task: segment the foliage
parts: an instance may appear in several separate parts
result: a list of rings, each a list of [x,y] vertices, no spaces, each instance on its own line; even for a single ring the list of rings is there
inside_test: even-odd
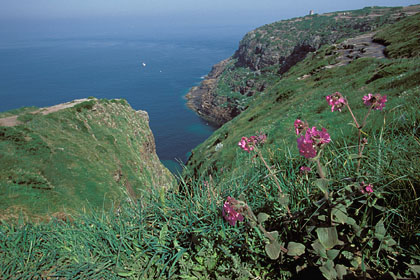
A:
[[[154,140],[146,119],[134,111],[125,100],[103,100],[91,99],[71,107],[48,115],[32,114],[32,110],[22,110],[17,119],[25,123],[12,127],[0,127],[0,214],[3,219],[16,218],[20,212],[29,217],[39,219],[57,212],[67,212],[84,211],[82,206],[87,200],[94,209],[109,208],[113,202],[136,197],[141,189],[169,185],[172,177],[159,161],[154,150]]]
[[[105,169],[103,165],[122,158],[117,164],[137,191],[136,200],[127,200],[99,212],[95,203],[90,204],[96,211],[72,215],[64,211],[48,222],[36,223],[19,220],[0,223],[0,274],[4,278],[123,279],[287,279],[300,276],[305,279],[357,277],[362,278],[418,278],[420,271],[420,222],[418,212],[420,173],[419,131],[420,127],[419,94],[420,61],[418,57],[381,59],[367,58],[357,60],[346,66],[334,67],[333,46],[325,46],[270,83],[264,94],[258,94],[242,114],[216,131],[209,139],[195,149],[176,188],[165,190],[139,180],[136,172],[130,173],[130,165],[141,165],[126,155],[136,153],[115,143],[143,142],[135,138],[125,138],[131,120],[124,101],[97,101],[91,108],[89,103],[48,116],[35,115],[23,126],[0,128],[2,166],[0,176],[10,189],[9,200],[24,192],[35,205],[40,204],[39,192],[56,192],[68,179],[59,171],[80,164],[75,170],[82,182],[96,181],[111,185],[114,181],[101,181],[107,176],[92,177]],[[300,136],[307,135],[305,120],[326,130],[311,129],[307,141],[316,152],[303,153],[313,160],[300,156],[296,143],[296,128]],[[385,110],[371,111],[368,122],[363,122],[367,105]],[[93,149],[92,140],[83,143],[86,135],[93,135],[101,143]],[[54,172],[40,172],[40,166],[58,166]],[[78,207],[89,204],[69,193]],[[328,96],[328,103],[334,106],[332,113],[325,97],[338,91],[343,95]],[[95,115],[106,108],[112,111],[108,116]],[[345,113],[346,103],[351,105],[353,116]],[[99,116],[107,128],[97,125]],[[66,145],[64,151],[58,149],[58,144]],[[93,150],[103,151],[97,158]],[[297,117],[303,121],[293,126]],[[52,178],[62,178],[62,184]],[[141,140],[148,137],[139,133]],[[69,132],[62,136],[58,131]],[[56,155],[68,150],[68,154]]]
[[[390,25],[385,28],[376,34],[374,38],[376,41],[387,45],[385,52],[386,55],[392,58],[407,58],[411,57],[420,56],[420,13],[402,20],[398,25]]]

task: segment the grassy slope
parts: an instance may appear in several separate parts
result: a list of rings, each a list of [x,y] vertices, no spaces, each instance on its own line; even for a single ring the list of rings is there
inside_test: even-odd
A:
[[[259,64],[260,58],[262,61],[269,60],[264,56],[288,57],[296,46],[306,44],[310,45],[316,49],[323,45],[334,43],[343,38],[347,38],[373,30],[388,23],[395,21],[396,15],[402,11],[401,7],[390,8],[380,7],[368,7],[363,9],[309,16],[281,21],[265,25],[250,32],[242,39],[241,44],[247,47],[246,56],[250,64]],[[257,96],[261,90],[261,85],[272,84],[278,74],[276,73],[282,68],[277,65],[279,61],[273,61],[262,63],[257,74],[245,66],[240,66],[236,65],[238,58],[233,59],[220,78],[217,89],[216,94],[229,97],[231,105],[237,107],[242,111],[254,100],[254,97],[239,93],[239,88],[244,88],[248,80],[253,80],[255,85],[248,90],[254,92]],[[256,47],[262,48],[264,55],[257,54]]]
[[[333,179],[333,189],[341,188],[354,173],[354,163],[347,158],[355,147],[351,146],[354,134],[347,113],[331,112],[325,100],[326,95],[338,90],[346,94],[357,116],[365,112],[360,98],[369,91],[390,95],[385,111],[373,113],[370,118],[375,123],[365,129],[370,136],[362,177],[374,184],[376,192],[385,194],[385,199],[378,197],[386,211],[379,211],[386,218],[387,229],[404,249],[402,254],[385,257],[369,253],[370,247],[366,244],[364,261],[367,266],[383,274],[389,271],[400,272],[402,276],[410,276],[406,264],[412,254],[419,255],[418,240],[419,229],[417,195],[413,188],[419,185],[419,90],[419,57],[377,60],[361,59],[347,66],[329,69],[321,69],[331,58],[325,59],[326,53],[332,52],[326,47],[296,66],[280,81],[275,84],[244,113],[220,129],[208,140],[195,150],[190,169],[196,168],[196,176],[211,171],[212,175],[199,178],[186,177],[179,189],[163,193],[152,189],[148,198],[135,205],[128,204],[119,215],[112,211],[103,215],[85,215],[66,223],[53,221],[48,224],[0,224],[0,272],[6,277],[42,277],[128,279],[256,279],[289,279],[302,264],[299,259],[287,258],[271,261],[264,252],[265,241],[244,222],[232,228],[222,219],[220,211],[226,196],[243,197],[256,213],[263,211],[272,215],[265,225],[268,230],[278,230],[283,241],[299,241],[302,224],[281,224],[282,208],[278,206],[276,186],[262,164],[237,147],[238,139],[244,135],[249,136],[260,130],[268,134],[268,142],[261,151],[277,173],[283,190],[290,194],[291,211],[303,211],[311,205],[310,196],[317,196],[317,189],[310,183],[316,175],[310,174],[308,179],[298,173],[298,167],[308,162],[297,153],[293,122],[298,117],[308,120],[311,125],[327,127],[333,140],[325,152],[328,158],[327,167]],[[296,79],[310,72],[315,74],[304,80]],[[223,148],[215,152],[216,143],[223,143]],[[418,257],[411,260],[413,265],[419,263]],[[360,250],[360,244],[355,243],[355,249]],[[376,279],[381,276],[372,274]]]
[[[27,122],[23,125],[12,127],[0,127],[0,185],[1,189],[0,200],[0,212],[4,217],[15,216],[22,210],[27,215],[35,217],[56,212],[72,212],[91,207],[96,208],[109,208],[111,202],[120,200],[130,193],[138,197],[143,189],[160,186],[168,183],[170,178],[169,172],[161,165],[154,151],[154,140],[146,119],[137,114],[124,100],[102,101],[91,100],[74,107],[46,115],[23,114],[18,118]]]

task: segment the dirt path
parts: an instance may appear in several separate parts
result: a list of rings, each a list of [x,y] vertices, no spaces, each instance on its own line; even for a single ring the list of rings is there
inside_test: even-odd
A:
[[[69,108],[74,106],[78,104],[90,100],[86,98],[82,99],[77,99],[70,102],[68,102],[48,107],[38,109],[38,110],[31,112],[31,114],[35,114],[40,113],[44,115],[59,111],[63,109]],[[15,116],[6,117],[4,118],[0,118],[0,126],[9,126],[7,127],[15,126],[22,123],[17,120],[18,116],[19,115],[15,115]]]

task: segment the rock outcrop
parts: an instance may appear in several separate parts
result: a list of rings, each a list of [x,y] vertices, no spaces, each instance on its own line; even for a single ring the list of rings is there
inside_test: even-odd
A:
[[[232,57],[215,65],[205,80],[197,87],[193,87],[187,95],[188,106],[198,113],[201,117],[216,124],[221,125],[227,122],[247,108],[240,99],[247,99],[265,90],[268,85],[266,77],[281,76],[297,63],[303,60],[309,52],[313,52],[326,44],[335,43],[344,38],[354,37],[374,30],[386,24],[391,23],[420,11],[420,5],[401,8],[383,8],[375,7],[352,11],[331,13],[320,15],[313,15],[281,21],[265,25],[246,34],[241,41],[238,49]],[[225,78],[223,83],[227,82],[233,95],[221,94],[219,85],[222,78]],[[250,72],[254,75],[244,74]]]

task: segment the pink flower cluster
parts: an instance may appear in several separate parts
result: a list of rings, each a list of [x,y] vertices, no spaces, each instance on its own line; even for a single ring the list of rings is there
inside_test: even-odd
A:
[[[307,123],[300,120],[301,119],[296,119],[294,123],[294,127],[295,129],[296,135],[299,135],[303,131],[307,129],[308,129],[308,125]]]
[[[362,182],[360,185],[360,189],[363,194],[368,193],[373,193],[373,185],[371,184],[366,185],[365,182]]]
[[[365,105],[369,107],[372,107],[372,109],[377,110],[382,110],[385,106],[386,101],[387,103],[387,97],[386,95],[382,96],[378,93],[373,95],[370,93],[366,96],[365,96],[362,98]]]
[[[304,173],[308,173],[311,172],[311,168],[307,166],[301,166],[300,168],[300,172],[306,174]]]
[[[312,158],[316,157],[317,153],[322,146],[327,143],[331,142],[330,136],[325,128],[322,128],[322,130],[317,130],[316,126],[311,128],[307,128],[300,131],[296,130],[301,136],[297,139],[297,143],[299,151],[301,155],[307,158]],[[300,120],[295,120],[295,128],[297,123],[299,124],[304,123]],[[304,130],[305,134],[303,135]]]
[[[267,136],[265,134],[261,134],[257,136],[246,137],[242,137],[238,144],[241,148],[249,153],[249,152],[254,150],[255,146],[260,145],[262,145],[266,140]]]
[[[229,196],[228,195],[227,199],[223,205],[222,214],[225,219],[231,226],[235,226],[237,221],[243,221],[244,219],[243,215],[239,213],[235,210],[235,207],[238,203],[238,201],[233,198]]]
[[[342,107],[346,104],[346,100],[342,95],[342,94],[338,92],[334,92],[336,93],[326,96],[326,99],[328,103],[331,107],[331,111],[333,112],[335,111],[339,111],[341,112]]]

